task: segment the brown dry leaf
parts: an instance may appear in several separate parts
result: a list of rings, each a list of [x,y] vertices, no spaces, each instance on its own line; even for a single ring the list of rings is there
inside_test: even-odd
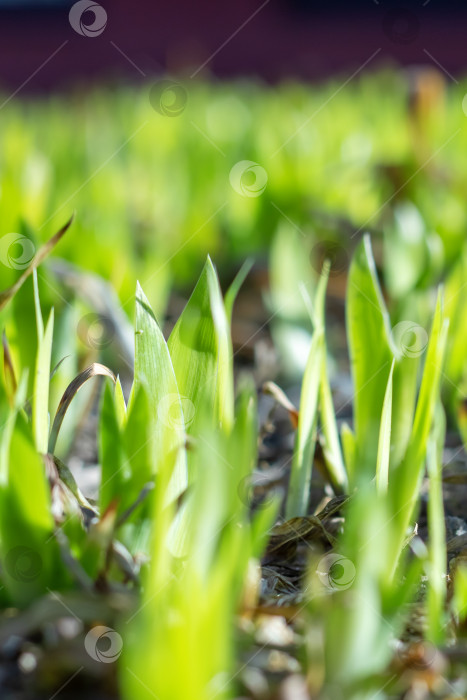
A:
[[[296,580],[278,570],[279,567],[263,565],[261,574],[262,578],[261,585],[261,594],[263,601],[283,595],[294,595],[300,592]]]
[[[467,547],[467,534],[463,534],[454,537],[449,540],[446,545],[448,554],[454,552],[460,552]]]
[[[272,396],[276,402],[288,411],[290,420],[292,427],[296,430],[298,426],[299,413],[297,409],[288,398],[284,392],[278,385],[271,381],[269,381],[263,384],[262,391],[266,394]]]
[[[83,385],[86,381],[95,376],[100,375],[110,377],[115,384],[116,378],[113,372],[105,366],[99,363],[93,363],[74,378],[65,391],[62,397],[56,412],[49,440],[48,451],[53,454],[55,448],[58,435],[60,428],[67,410],[72,400],[77,392]]]
[[[297,545],[300,541],[305,542],[309,542],[316,538],[322,541],[322,535],[333,546],[335,542],[335,538],[327,532],[320,518],[316,516],[308,516],[306,517],[296,517],[274,527],[268,545],[266,552],[267,559],[273,554],[277,555],[280,552],[281,557],[289,558],[294,555]]]
[[[323,521],[337,514],[342,507],[349,502],[352,497],[347,495],[339,495],[327,501],[326,505],[314,514],[322,521]]]
[[[3,309],[20,288],[29,276],[43,261],[49,254],[65,233],[70,226],[74,218],[74,213],[65,225],[50,239],[42,246],[39,249],[28,266],[23,272],[17,281],[11,286],[2,292],[0,294],[0,310]]]
[[[340,509],[350,498],[346,496],[338,496],[330,501],[322,510],[315,515],[292,518],[285,522],[274,527],[267,548],[265,557],[269,558],[272,554],[276,555],[280,552],[281,557],[289,558],[294,555],[297,545],[300,541],[305,542],[309,542],[316,539],[322,542],[324,536],[325,541],[334,546],[336,540],[327,530],[323,524],[323,521],[337,513]]]
[[[467,474],[463,473],[445,473],[442,478],[443,483],[450,484],[467,484]]]

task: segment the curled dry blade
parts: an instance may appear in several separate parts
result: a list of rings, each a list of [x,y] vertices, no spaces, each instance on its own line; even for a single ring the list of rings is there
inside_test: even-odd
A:
[[[270,538],[265,555],[265,561],[269,561],[271,557],[281,556],[289,559],[295,552],[298,542],[309,542],[314,539],[319,538],[324,538],[332,547],[335,543],[335,539],[327,530],[324,524],[325,520],[337,514],[351,498],[347,496],[337,496],[330,501],[326,506],[315,515],[310,515],[302,517],[295,517],[277,525],[272,529]]]
[[[95,376],[101,375],[109,377],[116,384],[116,378],[113,372],[104,365],[97,363],[93,363],[74,378],[65,391],[61,399],[56,412],[49,439],[48,450],[52,455],[54,451],[59,431],[67,410],[72,400],[77,392],[83,385],[86,381]]]

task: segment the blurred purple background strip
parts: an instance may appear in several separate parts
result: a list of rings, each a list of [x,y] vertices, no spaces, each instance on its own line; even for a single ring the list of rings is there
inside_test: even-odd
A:
[[[40,1],[0,0],[0,88],[11,91],[32,92],[66,87],[71,83],[122,77],[136,81],[151,75],[165,73],[197,77],[212,75],[221,78],[252,76],[272,82],[289,78],[321,79],[333,74],[354,71],[379,49],[378,53],[368,66],[421,64],[438,66],[448,75],[457,76],[464,72],[467,62],[467,12],[462,3],[425,0],[408,4],[405,8],[383,0],[368,0],[351,4],[335,1],[326,4],[301,0],[239,0],[227,3],[178,1],[172,2],[106,0],[87,4],[103,8],[105,27],[88,37],[70,26],[69,11],[73,3],[60,0]],[[83,26],[92,26],[95,17],[91,9],[82,14]]]

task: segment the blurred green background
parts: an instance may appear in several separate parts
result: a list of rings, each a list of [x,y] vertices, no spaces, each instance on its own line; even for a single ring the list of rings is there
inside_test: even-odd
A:
[[[336,238],[349,248],[365,229],[380,234],[399,225],[401,215],[414,231],[410,242],[415,245],[419,228],[431,236],[428,258],[418,271],[416,283],[434,266],[454,261],[465,236],[466,215],[464,197],[467,175],[462,163],[466,140],[463,86],[447,89],[432,71],[427,104],[411,105],[410,83],[405,73],[386,72],[357,79],[341,91],[337,80],[320,87],[289,83],[274,88],[252,82],[176,85],[178,94],[169,87],[108,88],[38,99],[15,100],[3,113],[0,140],[1,231],[22,232],[36,243],[49,237],[76,210],[74,227],[57,250],[57,254],[110,280],[124,304],[133,297],[135,277],[140,277],[156,310],[163,311],[170,282],[180,288],[190,285],[208,251],[222,270],[236,266],[249,254],[264,254],[280,223],[299,229],[310,240]],[[267,176],[267,185],[259,196],[245,196],[233,189],[228,175],[235,164],[246,159],[261,165]],[[15,271],[2,266],[3,287],[15,277]],[[170,100],[181,100],[174,116],[170,116]],[[397,292],[397,276],[389,272],[389,280]],[[400,202],[410,202],[410,210],[398,208]]]
[[[273,87],[253,81],[211,83],[162,80],[135,87],[116,85],[11,101],[3,112],[0,144],[1,288],[15,281],[41,242],[47,240],[76,211],[73,226],[53,253],[78,268],[101,276],[116,291],[71,278],[70,268],[58,275],[56,260],[43,265],[39,277],[43,307],[55,306],[57,319],[54,343],[54,362],[68,356],[55,379],[57,398],[63,386],[85,362],[99,357],[118,370],[130,364],[133,341],[130,329],[116,350],[110,341],[125,327],[113,318],[113,331],[105,327],[109,298],[132,320],[136,278],[140,281],[159,319],[164,319],[170,293],[187,295],[209,253],[217,266],[224,289],[247,257],[255,259],[267,315],[273,317],[273,336],[286,371],[301,375],[310,335],[308,314],[297,294],[299,280],[312,281],[327,254],[333,259],[337,274],[331,274],[330,294],[342,299],[345,291],[345,268],[362,233],[370,232],[393,323],[407,318],[426,327],[430,323],[435,286],[444,278],[456,293],[446,300],[452,320],[452,351],[448,356],[446,391],[463,395],[465,346],[461,330],[465,321],[465,255],[467,171],[463,161],[467,145],[465,84],[448,85],[438,70],[424,68],[363,73],[344,86],[337,77],[319,86],[288,82]],[[5,328],[19,367],[31,366],[36,346],[30,281],[16,297]],[[98,333],[110,336],[92,340],[94,319]]]

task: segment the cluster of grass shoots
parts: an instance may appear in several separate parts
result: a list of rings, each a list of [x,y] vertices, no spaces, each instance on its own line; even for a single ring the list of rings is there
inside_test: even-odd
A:
[[[25,606],[49,590],[65,590],[75,586],[142,589],[137,609],[119,628],[124,641],[121,676],[124,695],[131,699],[189,697],[195,700],[230,697],[235,686],[236,658],[231,627],[240,605],[249,568],[259,561],[279,507],[274,499],[252,516],[240,485],[250,478],[257,460],[258,429],[255,387],[246,380],[235,397],[230,323],[235,296],[246,271],[242,271],[223,299],[216,271],[208,258],[195,288],[167,341],[140,285],[136,291],[134,383],[127,403],[118,377],[98,363],[80,373],[67,388],[51,422],[50,386],[54,315],[42,318],[36,271],[38,256],[23,277],[33,276],[37,342],[35,365],[17,370],[5,340],[4,369],[0,390],[0,535],[2,603]],[[284,510],[287,518],[307,516],[315,443],[320,439],[328,482],[336,494],[350,494],[338,553],[353,569],[351,585],[333,586],[332,595],[325,595],[317,583],[315,562],[310,562],[308,624],[323,624],[325,684],[346,689],[347,697],[370,697],[375,694],[374,679],[390,662],[391,647],[404,625],[403,605],[414,598],[422,570],[428,577],[428,640],[442,644],[446,627],[446,561],[443,506],[440,479],[445,424],[439,389],[449,327],[439,291],[426,352],[408,356],[396,344],[376,272],[369,237],[364,238],[355,251],[349,271],[346,304],[348,342],[354,386],[353,427],[338,424],[330,389],[325,324],[325,298],[329,272],[327,263],[311,297],[302,286],[303,299],[314,330],[303,380],[289,490]],[[89,503],[79,491],[69,470],[54,453],[63,417],[79,388],[96,374],[108,377],[102,401],[98,439],[102,475],[97,505]],[[426,465],[430,482],[429,525],[429,548],[420,545],[414,526]],[[467,587],[465,571],[461,570],[451,610],[462,617]],[[28,552],[31,575],[19,575],[15,564]],[[16,287],[3,294],[3,322],[7,322],[8,303],[16,292]],[[28,393],[28,371],[32,373],[32,394]],[[92,515],[88,523],[83,519],[83,509]]]

